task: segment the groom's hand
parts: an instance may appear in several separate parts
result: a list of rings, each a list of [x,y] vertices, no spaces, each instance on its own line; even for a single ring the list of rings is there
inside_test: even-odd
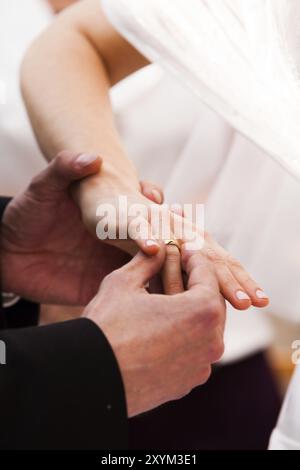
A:
[[[79,211],[71,196],[70,191],[73,183],[101,171],[101,157],[86,154],[76,155],[70,152],[62,152],[48,167],[35,178],[24,193],[12,200],[4,213],[1,229],[1,256],[2,286],[4,290],[38,302],[74,305],[86,305],[98,290],[99,282],[109,273],[129,260],[128,256],[116,248],[105,245],[88,233],[82,223]],[[147,182],[142,182],[141,189],[150,200],[162,199],[162,194],[159,188]]]
[[[168,401],[178,399],[189,393],[194,388],[207,381],[211,372],[211,364],[219,360],[223,353],[223,337],[225,318],[225,302],[220,293],[213,266],[204,255],[185,252],[183,247],[183,263],[188,276],[188,291],[173,296],[152,294],[147,293],[145,286],[161,269],[165,261],[165,251],[161,249],[158,255],[150,257],[140,253],[128,264],[106,277],[97,295],[85,310],[85,316],[95,322],[106,335],[116,355],[122,375],[127,399],[128,415],[133,416],[152,409]]]

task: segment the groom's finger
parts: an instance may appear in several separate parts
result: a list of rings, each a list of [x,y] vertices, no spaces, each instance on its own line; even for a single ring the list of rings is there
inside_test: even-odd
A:
[[[160,272],[160,271],[165,259],[165,252],[163,244],[158,253],[154,256],[148,256],[141,252],[140,252],[127,264],[115,272],[118,276],[120,280],[125,282],[128,289],[135,288],[144,288],[153,277]]]
[[[218,281],[213,264],[200,250],[188,250],[184,244],[182,247],[182,265],[188,276],[188,282],[187,284],[188,290],[184,295],[184,301],[188,306],[188,302],[191,301],[191,309],[193,301],[199,297],[197,302],[202,302],[203,306],[205,301],[206,303],[207,312],[213,312],[219,323],[221,335],[223,333],[226,316],[226,307],[224,298],[221,294]],[[203,293],[207,293],[203,297]]]
[[[219,286],[217,277],[214,268],[213,263],[207,259],[205,255],[199,250],[189,250],[186,248],[187,244],[183,244],[181,248],[182,252],[182,266],[188,277],[188,285],[187,283],[188,290],[192,290],[205,287],[206,288],[213,292],[219,293]]]
[[[65,190],[71,183],[79,180],[85,177],[90,176],[99,172],[102,164],[102,160],[99,156],[87,153],[77,154],[67,151],[63,151],[51,162],[48,168],[48,173],[47,177],[49,186],[51,184],[59,190]]]
[[[137,217],[128,217],[128,234],[129,238],[133,240],[139,249],[144,253],[149,256],[153,256],[157,254],[160,250],[160,244],[153,234],[151,225],[147,219],[147,218],[143,216]]]
[[[168,295],[173,295],[178,294],[184,291],[184,287],[182,275],[181,262],[181,257],[180,252],[177,246],[172,245],[168,245],[166,248],[166,257],[164,265],[162,269],[162,278],[164,293]]]
[[[47,196],[53,193],[59,193],[66,190],[70,185],[72,183],[99,172],[102,164],[102,160],[100,156],[89,154],[76,154],[73,152],[63,151],[49,164],[47,168],[36,177],[33,180],[30,186],[30,190],[36,192],[41,195]]]

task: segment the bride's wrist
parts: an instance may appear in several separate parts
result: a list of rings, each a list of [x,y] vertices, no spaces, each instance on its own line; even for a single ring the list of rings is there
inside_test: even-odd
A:
[[[104,160],[101,168],[98,174],[92,176],[84,179],[80,183],[75,185],[72,192],[73,197],[81,212],[82,219],[87,228],[94,233],[95,227],[97,209],[100,203],[108,201],[117,205],[119,196],[126,195],[140,191],[140,185],[135,167],[131,164],[124,166],[118,168],[110,163]]]
[[[78,186],[80,194],[85,195],[83,194],[96,191],[102,188],[116,189],[127,188],[131,190],[139,188],[139,181],[137,172],[135,166],[129,160],[124,163],[116,165],[113,164],[108,161],[104,160],[99,173],[90,177],[86,178],[80,182]]]
[[[123,188],[127,187],[130,188],[134,188],[139,187],[139,180],[136,168],[134,166],[130,161],[125,165],[120,165],[116,166],[104,161],[99,174],[95,176],[94,183],[101,183],[102,186],[109,185],[118,188]]]

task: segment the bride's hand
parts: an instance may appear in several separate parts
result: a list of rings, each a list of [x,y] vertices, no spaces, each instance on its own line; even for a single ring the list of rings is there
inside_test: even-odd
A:
[[[105,202],[114,207],[118,207],[119,196],[125,196],[129,207],[135,204],[141,204],[150,209],[152,202],[163,203],[163,196],[158,187],[145,184],[141,186],[134,170],[129,169],[128,175],[116,175],[113,170],[105,170],[103,174],[90,178],[85,182],[81,183],[82,187],[77,196],[85,224],[95,237],[97,224],[100,220],[97,216],[97,204]],[[258,307],[264,307],[269,304],[269,299],[258,284],[249,275],[243,266],[221,247],[210,235],[206,233],[201,251],[213,263],[221,292],[225,298],[236,308],[242,310],[247,309],[252,305]],[[166,262],[163,271],[163,285],[165,293],[170,294],[181,292],[184,288],[180,255],[178,249],[173,246],[167,246]],[[117,239],[105,241],[133,255],[139,248],[146,254],[154,256],[161,248],[154,235],[149,215],[145,220],[148,234],[148,239],[143,236],[134,240],[130,239],[123,240]],[[171,224],[174,224],[174,218],[183,219],[180,214],[171,214]],[[192,261],[200,263],[201,257],[197,256],[196,250]],[[117,218],[115,230],[117,234],[120,229]],[[183,244],[187,240],[180,240]]]
[[[189,249],[187,243],[181,242],[181,254],[177,246],[167,246],[167,251],[165,264],[162,273],[162,283],[165,294],[173,295],[184,291],[183,270],[184,260],[189,253],[189,261],[193,266],[194,279],[190,279],[190,283],[199,281],[197,273],[200,275],[203,255],[213,264],[215,273],[219,284],[220,292],[229,303],[238,310],[245,310],[252,306],[262,308],[268,305],[269,299],[257,282],[253,280],[241,263],[234,258],[212,238],[211,234],[205,233],[203,247],[199,250],[193,250],[192,255]]]
[[[79,187],[75,188],[74,195],[80,208],[82,219],[89,232],[103,241],[108,244],[121,249],[133,256],[140,250],[149,256],[157,254],[160,249],[160,245],[152,232],[151,224],[148,215],[148,211],[154,203],[159,204],[163,203],[163,194],[159,187],[147,182],[140,183],[134,169],[129,167],[126,174],[119,175],[115,170],[104,164],[101,173],[89,178],[85,181],[81,182]],[[109,226],[111,233],[117,236],[104,239],[100,237],[98,228],[101,221],[101,216],[98,209],[105,211],[107,206],[116,211],[115,216],[110,221]],[[140,205],[145,211],[143,235],[137,235],[134,241],[131,236],[132,231],[135,226],[134,222],[137,218],[128,216],[128,211],[136,205]],[[126,210],[120,205],[120,197],[126,201]],[[124,240],[120,236],[121,232],[125,233]],[[123,220],[123,226],[120,226],[119,220]]]
[[[269,303],[269,298],[258,283],[252,278],[241,263],[232,256],[222,247],[208,234],[206,234],[204,246],[202,252],[213,262],[216,274],[218,278],[221,292],[226,299],[237,309],[245,309],[251,305],[261,308],[266,307]],[[195,263],[197,260],[195,257]]]

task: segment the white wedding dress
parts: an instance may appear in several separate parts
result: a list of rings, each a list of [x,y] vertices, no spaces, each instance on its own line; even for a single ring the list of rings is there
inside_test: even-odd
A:
[[[225,123],[207,110],[205,122],[210,121],[210,128],[203,122],[198,127],[198,132],[188,141],[166,190],[168,199],[172,200],[178,193],[190,201],[199,202],[199,191],[209,183],[213,188],[208,195],[201,194],[207,205],[209,229],[223,237],[226,247],[243,262],[262,283],[274,300],[272,310],[300,321],[300,245],[299,240],[300,222],[298,214],[300,163],[300,36],[298,32],[300,21],[300,1],[294,0],[102,0],[102,4],[111,22],[137,49],[188,88],[229,124]],[[272,439],[271,448],[300,448],[300,374],[298,370],[291,385],[287,403]],[[207,155],[196,172],[195,165],[195,148]],[[176,131],[178,125],[173,116],[167,116]],[[247,330],[243,330],[242,337],[247,344]],[[191,164],[187,167],[187,157],[192,154]],[[289,172],[284,176],[278,164]],[[198,186],[197,198],[191,188]],[[200,109],[194,101],[190,109]],[[218,139],[222,140],[222,152],[218,147]],[[211,133],[212,125],[216,131],[215,138]],[[240,343],[238,347],[240,353],[244,346]],[[267,157],[272,156],[276,164]],[[161,162],[161,173],[165,165]],[[250,341],[256,341],[253,334]],[[257,337],[261,331],[257,328]]]
[[[300,174],[300,156],[299,152],[300,136],[298,127],[300,98],[299,76],[300,72],[300,37],[298,30],[300,19],[300,6],[298,0],[185,0],[104,0],[104,4],[110,17],[121,26],[123,33],[151,60],[161,64],[193,90],[203,101],[220,114],[237,129],[259,145],[294,174]]]

